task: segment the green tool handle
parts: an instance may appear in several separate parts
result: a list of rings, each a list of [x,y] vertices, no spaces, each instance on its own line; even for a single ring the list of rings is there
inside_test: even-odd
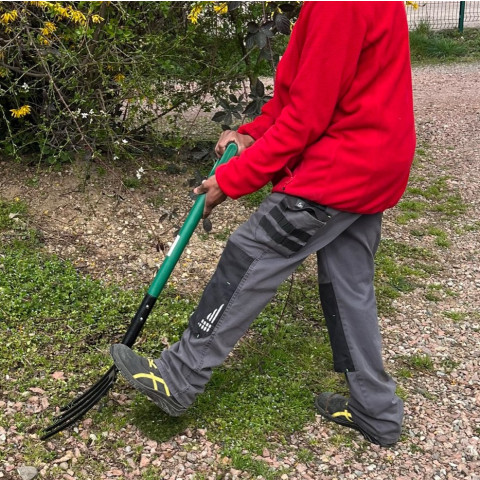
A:
[[[175,239],[143,299],[141,304],[131,321],[130,325],[121,342],[127,346],[132,347],[141,331],[149,315],[181,255],[203,215],[205,203],[205,194],[201,194],[197,198],[177,236]],[[237,145],[231,142],[227,147],[225,152],[219,160],[217,160],[209,175],[212,176],[218,166],[227,162],[237,154]]]
[[[181,255],[203,215],[205,203],[205,194],[201,194],[197,198],[180,230],[168,252],[163,262],[149,288],[148,293],[153,297],[158,298]],[[231,142],[227,147],[225,152],[221,158],[217,160],[208,176],[213,176],[217,167],[229,161],[237,152],[237,145]]]

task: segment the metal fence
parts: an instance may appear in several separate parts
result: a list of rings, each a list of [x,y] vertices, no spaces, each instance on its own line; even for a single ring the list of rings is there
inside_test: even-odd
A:
[[[431,29],[439,30],[444,29],[457,29],[462,32],[464,28],[480,28],[480,1],[465,1],[429,1],[417,2],[418,10],[410,6],[407,6],[407,12],[409,27],[412,30],[416,28],[423,23],[428,25]]]

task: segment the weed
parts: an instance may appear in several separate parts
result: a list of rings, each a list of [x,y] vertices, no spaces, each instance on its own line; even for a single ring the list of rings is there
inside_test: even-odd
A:
[[[454,360],[449,357],[445,357],[441,362],[441,366],[444,371],[448,374],[450,373],[457,368],[460,364],[460,362]]]
[[[420,238],[425,236],[425,231],[423,230],[418,229],[414,229],[410,231],[410,234],[415,237],[420,237]]]
[[[465,225],[462,229],[466,232],[476,232],[480,230],[480,220],[469,225]]]
[[[330,423],[331,426],[336,429],[338,428],[342,433],[335,433],[329,437],[329,443],[334,446],[337,447],[347,448],[352,446],[352,444],[355,433],[343,427],[338,426],[334,423]]]
[[[450,217],[454,217],[463,214],[467,210],[467,206],[459,193],[454,193],[447,196],[446,197],[443,202],[438,203],[435,207],[434,210],[442,213]]]
[[[313,461],[314,457],[314,455],[312,451],[306,448],[300,448],[297,453],[297,457],[299,462],[303,464]]]
[[[149,202],[152,206],[156,208],[160,207],[165,204],[165,198],[163,194],[157,194],[157,195],[150,197]]]
[[[441,247],[448,247],[452,244],[451,243],[448,239],[448,237],[447,233],[443,230],[437,227],[429,227],[427,230],[428,234],[436,237],[436,244]]]
[[[285,471],[280,472],[280,471],[272,469],[268,464],[243,453],[236,453],[231,457],[232,461],[232,465],[239,470],[247,471],[252,474],[254,478],[261,478],[267,480],[275,480],[280,478],[280,477]]]
[[[36,176],[34,176],[26,180],[25,185],[26,183],[26,186],[34,188],[38,188],[39,184],[39,178]]]
[[[451,319],[456,323],[458,323],[466,320],[466,314],[461,312],[447,311],[449,312],[443,312],[443,315]]]
[[[16,199],[15,202],[9,203],[0,200],[0,231],[5,230],[12,229],[16,229],[15,223],[19,220],[14,220],[20,218],[26,214],[27,208],[26,204],[19,199]]]
[[[425,201],[420,200],[408,199],[403,199],[398,204],[398,209],[402,212],[397,217],[397,222],[402,225],[407,223],[412,220],[418,219],[427,209],[427,205]]]
[[[419,453],[423,454],[424,453],[424,449],[418,445],[411,443],[409,449],[412,454]]]
[[[128,177],[124,179],[123,178],[123,183],[126,188],[134,189],[139,187],[140,185],[140,181],[138,178],[132,177]]]
[[[398,377],[407,379],[412,377],[413,376],[411,370],[407,368],[403,367],[401,368],[399,368],[396,372],[396,376]]]
[[[415,154],[418,156],[422,157],[426,156],[427,153],[425,149],[426,148],[420,147],[418,149],[417,147]]]
[[[233,231],[229,228],[224,228],[223,230],[218,232],[202,233],[198,236],[204,241],[206,241],[211,235],[215,239],[219,241],[226,242],[230,236],[232,232]]]
[[[443,289],[442,285],[436,284],[430,284],[427,286],[427,290],[425,294],[425,298],[430,301],[437,302],[441,301],[441,295],[440,297],[439,292],[443,293]]]
[[[434,366],[432,358],[427,354],[415,354],[405,358],[405,362],[412,368],[417,370],[426,371],[432,371]]]
[[[406,401],[408,396],[408,394],[406,390],[399,385],[397,385],[396,388],[396,395],[401,399],[404,401]]]

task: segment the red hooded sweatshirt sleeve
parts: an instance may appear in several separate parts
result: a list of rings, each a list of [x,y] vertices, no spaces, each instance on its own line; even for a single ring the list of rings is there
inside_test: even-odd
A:
[[[287,48],[278,66],[273,97],[262,109],[262,114],[249,124],[240,127],[239,132],[251,135],[256,141],[250,148],[217,169],[216,177],[220,187],[229,197],[236,198],[251,193],[271,182],[275,191],[305,198],[337,209],[359,213],[375,213],[395,205],[405,190],[415,147],[415,139],[408,32],[404,2],[322,2],[304,2]]]

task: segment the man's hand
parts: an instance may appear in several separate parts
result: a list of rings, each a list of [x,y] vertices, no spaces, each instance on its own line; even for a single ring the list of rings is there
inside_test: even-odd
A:
[[[206,194],[204,211],[203,218],[207,218],[215,207],[221,203],[226,200],[227,197],[220,188],[216,180],[215,174],[207,179],[203,180],[202,184],[194,189],[194,194]]]
[[[236,155],[240,155],[244,150],[252,145],[256,141],[249,135],[239,134],[238,132],[230,130],[225,130],[221,135],[219,139],[215,148],[215,152],[218,157],[221,157],[225,151],[228,144],[234,142],[237,146],[238,150]]]

